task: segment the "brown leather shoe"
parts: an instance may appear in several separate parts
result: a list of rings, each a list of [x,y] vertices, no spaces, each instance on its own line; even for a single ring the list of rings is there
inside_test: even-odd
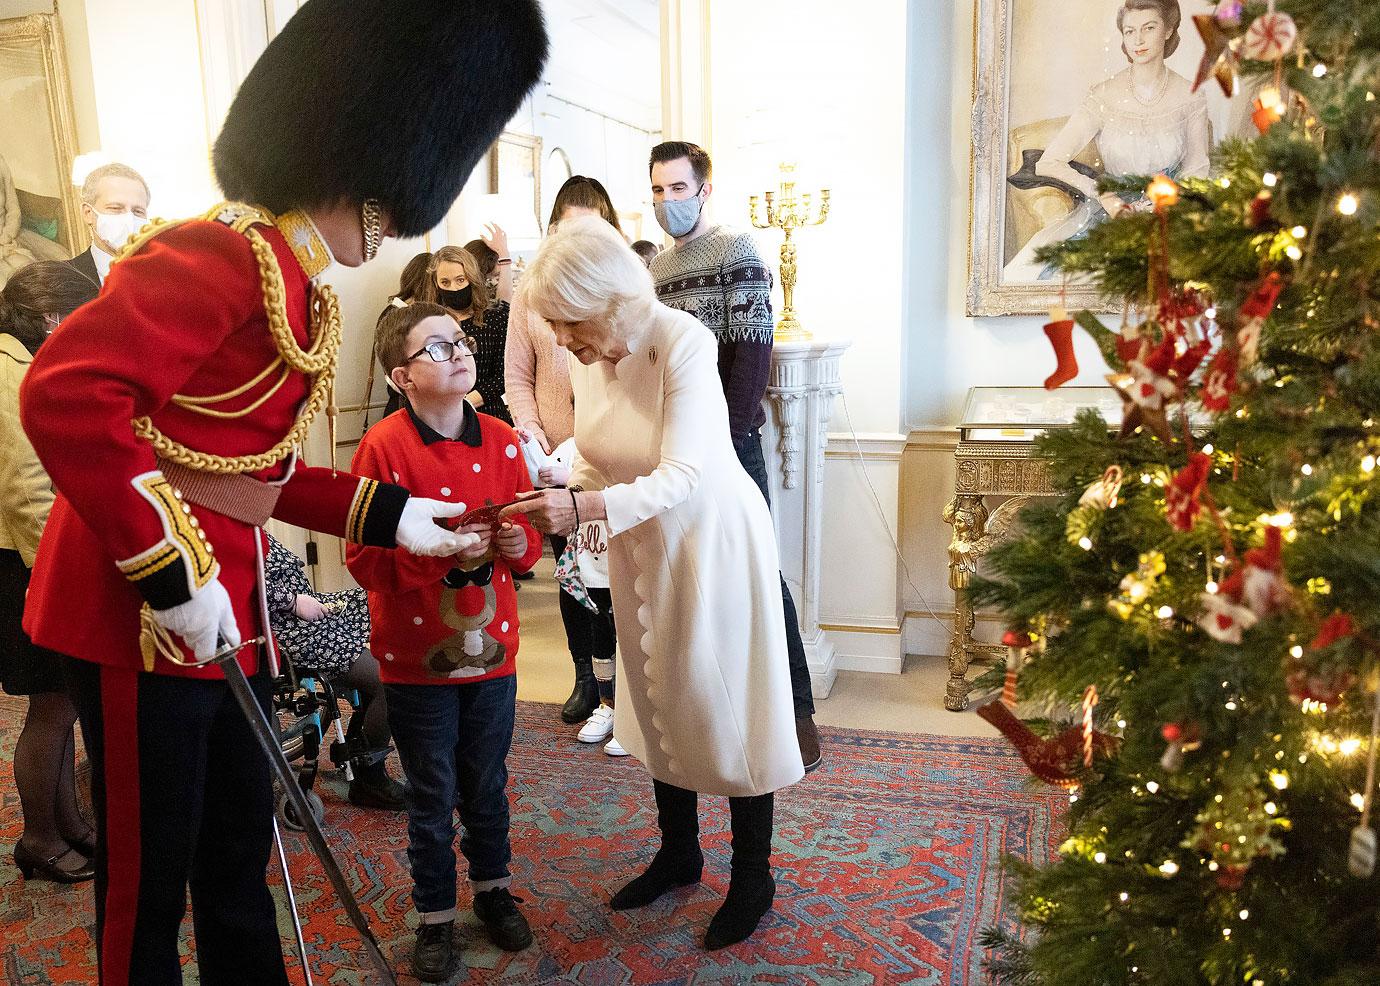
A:
[[[822,761],[822,755],[818,733],[812,716],[800,716],[795,719],[795,728],[803,765],[806,773],[810,772],[818,767]]]

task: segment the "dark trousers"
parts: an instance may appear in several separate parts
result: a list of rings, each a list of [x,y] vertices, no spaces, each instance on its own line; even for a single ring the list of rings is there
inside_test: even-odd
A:
[[[182,983],[177,937],[190,887],[200,980],[204,985],[288,984],[274,906],[265,879],[272,839],[272,793],[269,765],[225,681],[196,680],[102,666],[68,658],[65,663],[69,691],[78,711],[92,774],[92,790],[97,829],[95,896],[97,957],[103,986],[161,986]],[[263,670],[250,682],[262,707],[269,708],[270,684]]]
[[[409,785],[407,797],[409,845],[408,853],[414,885],[413,896],[415,910],[433,920],[450,920],[457,902],[454,812],[458,809],[463,828],[460,849],[469,864],[469,878],[477,892],[510,883],[509,806],[506,791],[508,776],[506,763],[515,725],[516,676],[509,675],[472,684],[420,685],[384,684],[389,721],[399,758]]]
[[[782,576],[780,581],[783,605],[788,658],[796,718],[812,717],[815,711],[808,665],[800,632],[797,610],[785,580]],[[734,439],[733,444],[740,463],[759,488],[770,509],[771,503],[766,466],[761,446],[760,429],[752,429],[744,439]]]
[[[565,591],[558,591],[559,608],[571,656],[576,668],[577,677],[582,673],[589,673],[589,663],[593,660],[613,661],[616,648],[616,631],[614,621],[611,592],[608,588],[586,587],[590,598],[600,608],[598,613],[592,612]],[[554,534],[548,535],[555,559],[559,559],[567,547],[568,539]],[[604,701],[612,703],[614,684],[610,681],[598,681],[599,695]]]
[[[608,660],[614,658],[616,637],[610,589],[588,588],[589,595],[600,609],[596,615],[564,591],[559,592],[559,608],[571,655],[576,662],[589,659]],[[548,535],[555,556],[558,560],[567,547],[568,539],[557,535]]]

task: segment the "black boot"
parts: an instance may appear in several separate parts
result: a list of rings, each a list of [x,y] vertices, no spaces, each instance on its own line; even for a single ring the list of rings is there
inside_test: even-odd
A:
[[[561,715],[563,722],[570,724],[583,722],[589,718],[600,703],[597,682],[592,671],[592,659],[588,657],[574,659],[576,676],[572,692],[562,708]]]
[[[776,885],[770,871],[770,857],[773,826],[773,793],[752,797],[730,798],[733,854],[732,858],[730,887],[723,904],[711,921],[704,940],[705,949],[715,950],[744,940],[752,934],[763,916],[771,909]]]
[[[654,780],[654,787],[662,844],[646,871],[619,890],[610,901],[612,909],[618,911],[641,907],[651,903],[672,889],[697,883],[701,880],[703,859],[698,842],[697,796],[695,792]]]
[[[354,776],[349,785],[348,798],[350,803],[359,807],[399,812],[406,810],[403,785],[388,775],[383,760],[370,764],[352,766]]]

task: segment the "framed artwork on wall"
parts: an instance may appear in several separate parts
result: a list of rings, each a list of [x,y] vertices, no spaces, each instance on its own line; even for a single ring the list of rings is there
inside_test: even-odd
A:
[[[56,14],[36,14],[0,21],[0,284],[4,283],[12,272],[32,260],[69,258],[84,246],[78,191],[70,183],[76,139],[69,78]]]
[[[1212,12],[1213,4],[1204,0],[976,0],[967,312],[971,315],[1044,314],[1065,293],[1067,307],[1110,308],[1091,284],[1071,279],[1065,287],[1060,274],[1034,258],[1039,247],[1084,235],[1123,203],[1097,190],[1097,180],[1105,174],[1204,177],[1211,173],[1210,152],[1215,143],[1228,136],[1254,134],[1249,117],[1252,92],[1240,91],[1229,98],[1211,78],[1193,93],[1192,84],[1205,49],[1191,16]],[[1143,197],[1124,203],[1125,208],[1148,208]]]
[[[489,166],[489,193],[499,195],[510,201],[520,197],[524,203],[530,202],[534,219],[539,229],[543,226],[542,207],[542,139],[533,135],[504,131],[491,147],[488,154]]]

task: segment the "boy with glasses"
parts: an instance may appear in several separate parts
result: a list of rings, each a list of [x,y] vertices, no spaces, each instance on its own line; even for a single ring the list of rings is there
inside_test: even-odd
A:
[[[408,782],[409,856],[420,923],[413,958],[414,973],[424,982],[444,981],[454,969],[453,929],[457,899],[453,811],[457,806],[463,826],[460,848],[468,861],[474,911],[496,945],[516,952],[532,943],[531,931],[508,890],[511,880],[506,758],[514,731],[518,627],[513,575],[530,569],[541,555],[541,539],[524,517],[462,524],[458,532],[476,534],[479,542],[448,558],[418,558],[358,545],[347,548],[348,570],[367,591],[372,624],[371,649],[379,661],[394,742]],[[532,487],[514,430],[496,418],[477,411],[465,398],[476,382],[473,343],[440,305],[419,303],[386,314],[377,331],[377,353],[389,378],[409,404],[376,424],[364,435],[351,466],[358,474],[398,483],[470,509],[509,502]]]

